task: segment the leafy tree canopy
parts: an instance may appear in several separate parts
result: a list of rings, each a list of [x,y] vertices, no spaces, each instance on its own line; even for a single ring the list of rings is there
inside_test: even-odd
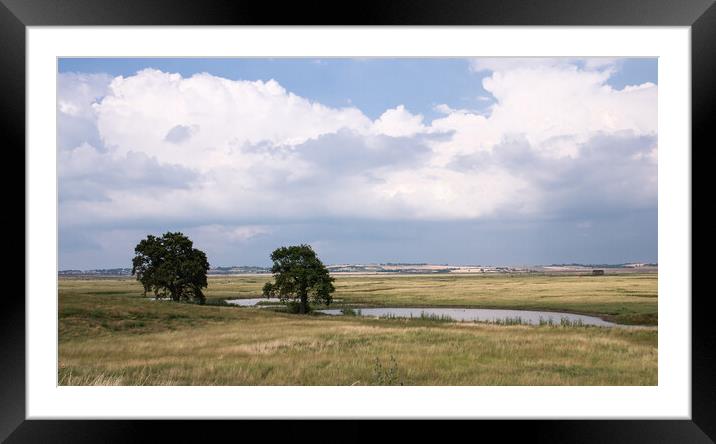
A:
[[[202,289],[207,287],[207,273],[209,266],[205,253],[193,247],[193,242],[186,236],[179,232],[168,232],[160,237],[150,235],[145,239],[140,241],[135,248],[135,256],[132,261],[132,274],[137,276],[137,280],[143,284],[145,294],[150,291],[154,293],[156,298],[169,296],[173,301],[188,300],[192,299],[200,303],[204,303],[205,299]]]
[[[332,301],[331,293],[335,291],[333,283],[334,278],[330,276],[328,270],[317,256],[310,245],[301,244],[297,246],[281,247],[273,251],[270,257],[273,262],[272,271],[274,278],[274,283],[266,283],[263,289],[263,294],[268,297],[277,297],[284,301],[299,302],[299,313],[306,313],[309,308],[309,301],[329,305]]]

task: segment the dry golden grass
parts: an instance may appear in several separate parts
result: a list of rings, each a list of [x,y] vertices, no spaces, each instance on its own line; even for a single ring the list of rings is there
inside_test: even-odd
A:
[[[393,383],[416,385],[657,385],[657,327],[614,328],[543,326],[508,326],[433,322],[425,320],[393,320],[353,317],[299,316],[251,308],[207,306],[142,300],[141,287],[131,280],[64,280],[60,280],[60,305],[59,383],[63,385],[368,385],[386,383],[378,372],[393,369],[395,376]],[[349,302],[382,305],[480,305],[483,300],[511,307],[534,303],[536,308],[580,307],[574,311],[590,312],[585,308],[606,306],[605,313],[618,310],[609,306],[609,300],[628,307],[631,298],[648,301],[656,308],[656,276],[582,279],[562,276],[558,281],[510,277],[469,277],[446,281],[439,276],[412,277],[339,277],[336,298]],[[211,278],[208,297],[255,297],[265,277],[221,278]],[[633,311],[646,313],[650,306],[634,303]]]

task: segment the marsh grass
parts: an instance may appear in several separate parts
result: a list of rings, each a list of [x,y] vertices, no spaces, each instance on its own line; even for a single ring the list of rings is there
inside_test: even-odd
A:
[[[474,321],[477,322],[484,322],[491,323],[497,325],[531,325],[528,320],[524,320],[519,316],[517,317],[507,317],[503,319],[497,319],[489,321]]]
[[[568,319],[570,318],[564,317],[560,318],[559,322],[555,322],[552,318],[543,319],[545,318],[539,317],[539,326],[550,326],[573,327],[587,327],[588,325],[584,323],[581,319],[573,320]]]
[[[347,307],[342,309],[341,310],[342,315],[347,316],[361,316],[362,314],[361,310],[359,309],[355,309]]]
[[[375,361],[373,369],[373,385],[378,385],[382,386],[387,385],[398,385],[402,386],[405,385],[403,381],[399,380],[397,363],[394,356],[390,355],[389,361],[384,367],[379,357],[375,357]]]
[[[439,322],[455,322],[454,319],[447,315],[441,315],[429,313],[423,311],[419,316],[415,317],[411,314],[407,315],[400,315],[392,313],[386,313],[379,316],[378,315],[378,319],[391,320],[401,320],[416,321]]]
[[[233,304],[231,304],[227,303],[225,299],[219,298],[207,298],[205,301],[204,305],[217,306],[225,306],[225,307],[229,306],[233,306]]]
[[[431,313],[421,312],[419,319],[424,321],[441,322],[456,322],[453,318],[448,315],[440,315]]]
[[[584,327],[585,325],[581,319],[573,320],[571,320],[565,317],[561,317],[563,318],[560,318],[560,326],[575,327]]]

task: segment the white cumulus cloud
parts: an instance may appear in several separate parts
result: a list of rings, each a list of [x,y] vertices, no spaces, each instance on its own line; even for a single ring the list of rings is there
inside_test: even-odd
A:
[[[435,109],[443,115],[431,121],[401,105],[385,111],[373,121],[356,107],[333,108],[294,94],[274,80],[258,81],[231,80],[204,73],[188,77],[150,69],[125,77],[60,74],[58,97],[61,222],[64,227],[160,225],[167,220],[178,226],[194,228],[201,239],[222,237],[233,242],[249,242],[269,233],[271,223],[332,218],[451,220],[508,217],[550,217],[571,211],[604,211],[619,205],[656,205],[657,84],[647,83],[614,90],[607,82],[618,62],[608,59],[571,60],[553,59],[530,60],[473,60],[471,70],[489,73],[480,80],[492,103],[485,113],[439,105]]]
[[[426,128],[423,125],[423,116],[419,114],[415,115],[411,114],[402,104],[395,108],[387,110],[374,122],[374,133],[397,137],[406,136],[410,136],[424,132]]]

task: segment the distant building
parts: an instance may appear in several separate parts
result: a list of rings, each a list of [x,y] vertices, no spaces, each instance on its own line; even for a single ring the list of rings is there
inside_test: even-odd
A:
[[[600,276],[605,274],[604,270],[600,269],[594,269],[596,270],[592,270],[592,275],[595,276]]]

